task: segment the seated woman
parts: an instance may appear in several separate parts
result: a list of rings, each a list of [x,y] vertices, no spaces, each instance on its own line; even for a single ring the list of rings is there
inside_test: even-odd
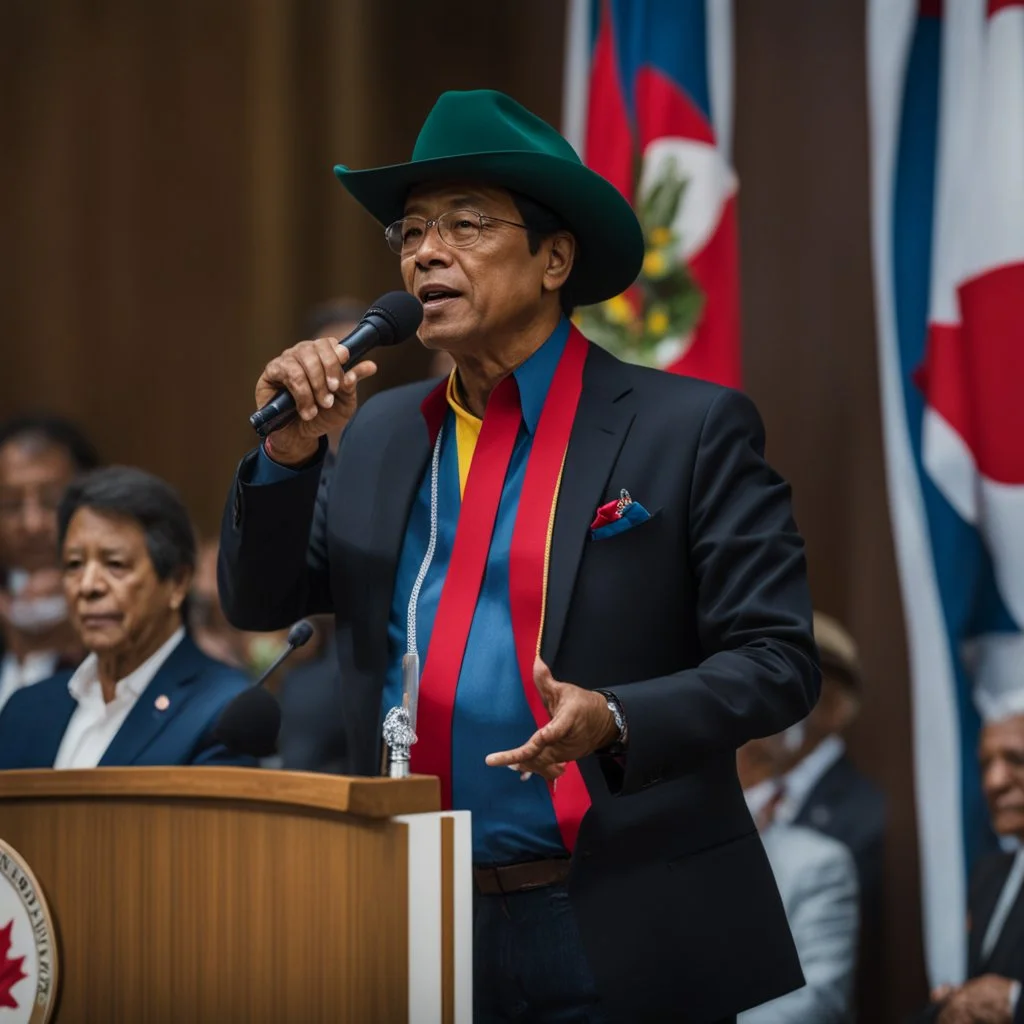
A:
[[[88,655],[74,672],[64,672],[15,693],[0,714],[0,769],[145,765],[255,765],[254,759],[232,753],[212,738],[212,728],[225,704],[250,684],[245,675],[202,654],[184,629],[184,607],[195,565],[195,541],[187,511],[175,491],[163,481],[136,468],[112,467],[87,473],[69,486],[58,508],[58,531],[64,587],[71,621]]]

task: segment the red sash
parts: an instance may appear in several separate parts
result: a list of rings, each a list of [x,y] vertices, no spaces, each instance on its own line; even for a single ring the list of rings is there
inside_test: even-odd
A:
[[[465,489],[452,554],[438,606],[420,685],[417,718],[418,739],[411,752],[412,771],[441,778],[443,807],[451,807],[451,730],[456,691],[467,641],[482,583],[503,486],[521,420],[518,388],[511,374],[494,390],[488,402]],[[510,555],[510,611],[518,663],[526,697],[538,728],[550,720],[533,680],[533,663],[540,650],[552,529],[563,464],[582,387],[582,374],[589,346],[586,340],[573,326],[549,388],[528,459],[513,531]],[[572,763],[551,793],[562,839],[571,851],[589,797],[577,765]],[[500,771],[481,765],[480,771]]]

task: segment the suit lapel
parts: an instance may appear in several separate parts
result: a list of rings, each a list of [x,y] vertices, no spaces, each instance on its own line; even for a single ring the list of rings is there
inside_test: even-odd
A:
[[[152,744],[163,730],[183,709],[186,702],[181,691],[204,667],[205,659],[191,639],[186,635],[172,652],[138,699],[99,762],[99,766],[130,765]],[[168,699],[163,710],[157,707],[155,701],[161,695]]]
[[[404,409],[384,450],[375,498],[372,506],[374,518],[372,551],[385,554],[386,576],[370,591],[368,608],[370,639],[369,650],[384,652],[381,670],[386,669],[388,645],[387,628],[397,569],[411,508],[430,456],[431,440],[421,407],[419,402]]]
[[[1018,977],[1015,972],[1020,971],[1021,958],[1024,951],[1024,889],[1018,895],[990,956],[982,966],[986,972]]]
[[[48,707],[49,714],[40,716],[36,730],[30,731],[31,741],[26,747],[32,759],[33,767],[52,767],[56,759],[63,737],[77,704],[65,684]]]
[[[976,891],[974,899],[969,909],[968,958],[968,969],[972,976],[981,968],[981,946],[995,907],[1002,884],[1006,877],[1006,872],[1000,872],[996,875],[991,875],[985,880],[985,884]]]
[[[1024,943],[1024,885],[1019,889],[988,959],[981,960],[981,945],[995,909],[1014,862],[1014,857],[1008,854],[1006,871],[1000,872],[995,890],[986,893],[984,912],[984,925],[980,930],[972,929],[970,948],[970,962],[977,965],[978,973],[1006,973],[1010,968],[1019,969],[1021,947]]]
[[[556,657],[565,625],[577,574],[592,520],[607,488],[612,470],[635,414],[628,396],[632,388],[622,382],[618,361],[592,344],[584,370],[583,388],[567,452],[560,488],[552,537],[547,596],[541,650],[545,661],[551,666]]]
[[[557,653],[589,528],[635,414],[628,397],[632,387],[623,384],[618,361],[592,344],[584,371],[583,389],[568,447],[553,531],[542,652],[549,664]],[[387,627],[398,562],[412,504],[431,455],[431,439],[420,404],[409,404],[401,413],[383,453],[374,504],[374,551],[387,555],[387,575],[369,594],[370,650],[388,651]],[[440,401],[430,415],[436,420],[442,407]]]

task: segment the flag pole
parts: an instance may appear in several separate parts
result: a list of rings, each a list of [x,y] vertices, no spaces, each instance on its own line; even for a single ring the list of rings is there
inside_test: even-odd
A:
[[[562,112],[562,132],[582,159],[584,151],[588,90],[592,10],[594,6],[593,0],[568,0],[567,7],[565,56],[563,67]]]

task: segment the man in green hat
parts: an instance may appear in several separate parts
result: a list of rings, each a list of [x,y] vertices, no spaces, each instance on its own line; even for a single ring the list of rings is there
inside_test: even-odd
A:
[[[439,776],[445,805],[472,811],[474,871],[474,988],[476,1021],[719,1021],[799,986],[803,980],[776,887],[736,776],[735,750],[752,738],[777,733],[804,717],[816,701],[819,681],[801,539],[792,520],[788,487],[763,460],[763,427],[750,400],[720,387],[621,363],[584,339],[568,320],[574,306],[604,300],[626,290],[639,272],[645,242],[630,205],[548,125],[500,92],[478,91],[443,94],[424,123],[409,163],[370,170],[335,169],[344,187],[381,222],[408,291],[424,304],[420,342],[455,359],[450,378],[381,393],[356,412],[356,385],[376,369],[369,360],[347,370],[347,354],[332,337],[300,342],[269,363],[256,385],[257,406],[287,387],[300,415],[242,461],[228,501],[222,532],[220,586],[227,617],[244,629],[273,629],[313,612],[335,613],[343,682],[348,772],[373,775],[381,769],[381,718],[409,693],[416,718],[411,770]],[[322,511],[314,519],[325,434],[346,426]]]

